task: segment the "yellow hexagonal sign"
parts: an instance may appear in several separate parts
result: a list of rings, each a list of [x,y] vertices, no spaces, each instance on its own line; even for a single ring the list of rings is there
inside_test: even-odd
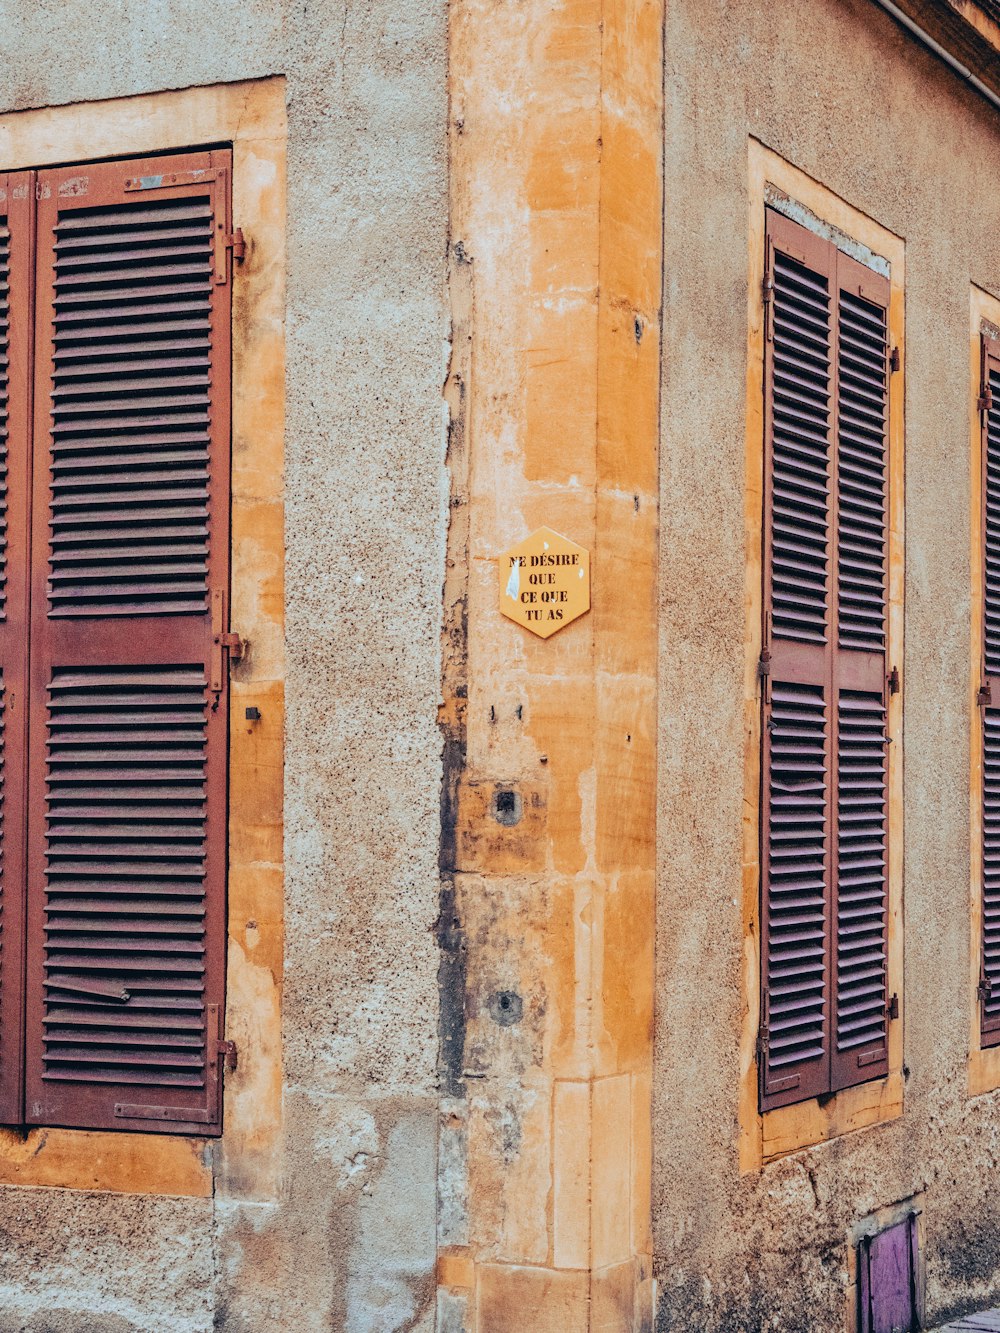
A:
[[[590,564],[587,550],[547,527],[542,527],[526,539],[503,554],[499,560],[500,586],[500,608],[503,614],[540,637],[547,638],[590,610]]]

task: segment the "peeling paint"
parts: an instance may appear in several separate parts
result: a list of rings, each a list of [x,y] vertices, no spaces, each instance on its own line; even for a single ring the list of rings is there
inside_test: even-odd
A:
[[[824,221],[799,201],[790,198],[775,186],[768,184],[765,190],[765,199],[768,205],[801,225],[816,235],[832,241],[838,248],[868,268],[886,278],[890,277],[890,264],[888,259],[875,253],[839,228]]]

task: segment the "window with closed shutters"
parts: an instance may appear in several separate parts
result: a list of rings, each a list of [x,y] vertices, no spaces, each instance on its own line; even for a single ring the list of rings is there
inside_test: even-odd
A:
[[[0,401],[5,513],[0,543],[0,1119],[31,1124],[212,1133],[221,1127],[219,1056],[223,1012],[226,864],[230,412],[229,152],[216,152],[41,171],[5,181],[6,217],[0,214],[0,363],[7,397]]]
[[[982,836],[981,893],[982,935],[980,945],[980,1038],[983,1048],[1000,1045],[1000,344],[995,338],[982,336],[982,368],[979,405],[981,420],[981,585],[982,593],[980,721],[982,766],[981,791]]]
[[[769,209],[766,234],[764,623],[761,668],[763,710],[762,819],[762,1023],[757,1047],[762,1111],[880,1077],[887,1072],[888,846],[887,703],[892,680],[887,663],[888,543],[888,389],[892,363],[887,333],[889,281],[805,228]]]

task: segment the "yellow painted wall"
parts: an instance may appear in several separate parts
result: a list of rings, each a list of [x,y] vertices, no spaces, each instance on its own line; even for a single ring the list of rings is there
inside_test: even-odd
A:
[[[465,952],[463,1085],[449,1105],[465,1149],[467,1213],[439,1262],[442,1308],[461,1310],[470,1330],[633,1329],[651,1320],[650,1167],[654,870],[657,446],[661,253],[661,3],[657,0],[532,0],[515,8],[479,0],[453,4],[451,49],[452,235],[472,295],[459,312],[449,397],[461,425],[462,456],[453,459],[453,516],[451,550],[459,568],[468,549],[466,640],[446,639],[446,720],[465,748],[458,770],[452,875]],[[498,556],[545,524],[591,552],[592,611],[547,640],[539,640],[498,613]],[[490,814],[498,788],[515,789],[526,811],[519,826],[503,827]],[[502,990],[517,995],[524,1017],[511,1027],[498,1023],[495,1000]]]

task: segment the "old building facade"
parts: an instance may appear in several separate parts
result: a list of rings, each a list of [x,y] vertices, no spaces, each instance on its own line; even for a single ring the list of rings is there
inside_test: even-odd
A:
[[[989,173],[1000,152],[1000,8],[986,0],[399,0],[26,6],[0,0],[0,253],[4,298],[3,853],[0,916],[0,1329],[311,1330],[566,1333],[577,1330],[858,1330],[1000,1305],[1000,1208],[994,1183],[1000,1117],[995,790],[1000,461],[1000,237]],[[551,637],[511,619],[508,553],[544,528],[567,539],[590,593]]]

